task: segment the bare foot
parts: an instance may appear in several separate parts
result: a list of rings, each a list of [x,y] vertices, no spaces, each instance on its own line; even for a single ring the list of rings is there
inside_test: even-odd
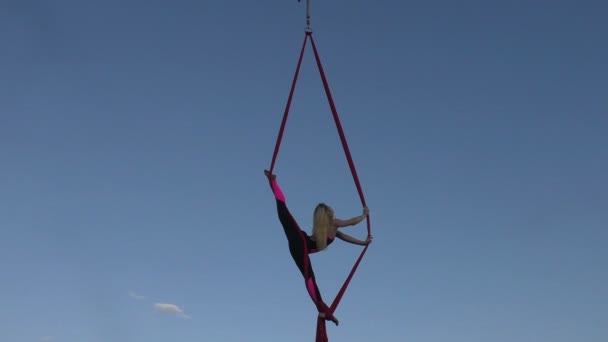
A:
[[[276,175],[270,173],[270,171],[266,170],[264,170],[264,174],[272,180],[276,179]]]
[[[339,324],[339,323],[338,319],[334,316],[332,315],[333,317],[328,320],[331,320],[337,327]],[[325,313],[321,312],[319,314],[320,319],[321,318],[326,319],[326,317]]]

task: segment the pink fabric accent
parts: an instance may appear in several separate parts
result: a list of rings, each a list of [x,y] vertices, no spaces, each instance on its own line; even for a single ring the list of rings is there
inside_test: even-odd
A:
[[[307,281],[307,288],[310,295],[315,303],[319,300],[317,298],[316,295],[314,285],[312,278],[309,278]]]
[[[276,198],[281,201],[284,202],[286,202],[285,196],[284,195],[276,180],[276,179],[272,180],[271,181],[271,185]]]

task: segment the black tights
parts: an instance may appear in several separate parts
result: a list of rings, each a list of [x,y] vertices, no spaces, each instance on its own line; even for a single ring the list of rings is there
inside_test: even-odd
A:
[[[323,301],[319,290],[316,281],[308,253],[311,247],[310,243],[312,242],[308,236],[299,226],[291,214],[286,205],[284,196],[275,179],[271,183],[271,187],[275,195],[277,207],[278,216],[284,230],[288,243],[290,252],[293,259],[304,278],[307,291],[319,311],[324,313],[328,316],[333,316],[329,313],[329,309]]]

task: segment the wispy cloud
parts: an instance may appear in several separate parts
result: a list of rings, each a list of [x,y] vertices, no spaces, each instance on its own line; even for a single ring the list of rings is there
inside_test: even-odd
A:
[[[190,317],[184,313],[183,309],[178,306],[174,304],[166,303],[158,303],[154,304],[154,306],[157,310],[165,312],[173,313],[183,318],[189,319]]]
[[[167,303],[155,303],[153,306],[155,310],[167,313],[174,314],[182,318],[189,319],[192,318],[184,312],[184,309],[175,304]],[[136,300],[141,301],[145,300],[148,301],[146,297],[142,295],[130,290],[128,293],[130,297]]]
[[[145,296],[141,295],[138,294],[132,291],[129,291],[129,296],[137,300],[141,300],[145,299]]]

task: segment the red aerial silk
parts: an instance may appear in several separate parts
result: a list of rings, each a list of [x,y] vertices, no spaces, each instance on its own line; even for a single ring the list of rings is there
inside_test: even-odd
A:
[[[276,143],[269,171],[273,174],[273,171],[280,147],[292,100],[308,38],[310,39],[314,54],[333,116],[341,141],[350,169],[351,173],[357,189],[362,205],[366,208],[366,203],[356,170],[347,142],[330,90],[311,31],[307,30],[305,36],[289,95]],[[333,315],[351,280],[369,246],[368,244],[363,249],[340,290],[336,296],[330,308],[331,315]],[[326,323],[324,319],[318,318],[317,323],[316,338],[316,342],[327,342],[328,340],[326,329]],[[369,215],[367,217],[367,231],[369,237],[371,234],[371,227]]]

